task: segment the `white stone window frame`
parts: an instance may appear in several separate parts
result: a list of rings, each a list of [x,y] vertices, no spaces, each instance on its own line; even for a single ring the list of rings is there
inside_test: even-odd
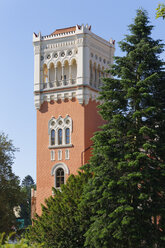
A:
[[[51,150],[51,161],[55,161],[55,151],[53,150]]]
[[[69,149],[66,149],[65,152],[65,160],[69,160],[70,158],[70,154],[68,153],[70,153]]]
[[[62,150],[58,150],[58,159],[59,161],[62,160]]]
[[[59,168],[62,168],[64,171],[64,185],[66,182],[66,174],[69,175],[70,174],[68,166],[64,163],[62,162],[58,162],[60,163],[55,164],[52,169],[51,172],[51,176],[54,176],[55,180],[54,182],[55,182],[54,186],[56,189],[60,189],[60,187],[56,187],[56,173]]]
[[[68,115],[67,114],[65,118],[62,118],[62,116],[60,116],[56,119],[57,118],[53,117],[49,120],[48,125],[49,143],[49,148],[55,148],[68,147],[72,147],[72,141],[71,137],[72,131],[72,120],[70,116]],[[68,144],[66,144],[66,128],[69,128],[70,132],[70,143]],[[55,130],[55,145],[51,145],[51,130]],[[58,142],[58,130],[61,129],[62,129],[62,144],[59,145]],[[69,121],[69,122],[67,125],[67,121]],[[58,123],[61,122],[61,124]],[[54,123],[53,125],[51,124]]]

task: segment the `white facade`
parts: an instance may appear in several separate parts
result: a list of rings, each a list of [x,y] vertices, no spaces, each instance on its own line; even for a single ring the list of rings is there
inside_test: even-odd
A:
[[[91,32],[91,27],[87,25],[86,26],[82,25],[82,26],[77,25],[71,28],[61,29],[61,32],[55,32],[51,35],[45,36],[41,36],[41,32],[37,35],[33,33],[34,57],[34,95],[36,109],[40,109],[41,104],[45,101],[71,99],[75,97],[77,98],[80,104],[88,104],[89,99],[97,99],[99,88],[101,84],[100,78],[106,76],[105,70],[109,69],[109,65],[113,63],[113,59],[115,48],[113,40],[107,41]]]

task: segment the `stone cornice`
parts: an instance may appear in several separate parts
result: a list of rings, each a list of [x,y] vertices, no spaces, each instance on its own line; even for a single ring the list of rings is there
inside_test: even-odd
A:
[[[83,88],[87,88],[97,93],[99,92],[99,90],[94,88],[93,87],[89,85],[84,83],[85,84],[79,84],[81,85],[67,87],[58,89],[58,88],[50,90],[40,90],[34,91],[34,94],[40,94],[45,93],[43,94],[50,93],[48,94],[52,93],[56,93],[54,92],[60,93],[64,93],[64,92],[66,93],[71,90],[75,90]]]
[[[74,88],[76,89],[71,88],[67,91],[64,91],[64,89],[60,91],[60,90],[44,92],[41,93],[40,91],[36,92],[35,93],[35,105],[36,109],[40,109],[41,104],[45,101],[49,102],[53,100],[53,101],[57,101],[62,100],[60,101],[71,100],[75,98],[79,101],[80,104],[88,105],[89,99],[98,101],[99,92],[91,87],[89,86],[82,85],[80,86]]]

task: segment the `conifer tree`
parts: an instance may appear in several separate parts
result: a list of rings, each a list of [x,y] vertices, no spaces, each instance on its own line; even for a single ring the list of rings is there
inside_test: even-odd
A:
[[[31,188],[35,188],[36,187],[35,183],[33,179],[30,175],[27,175],[22,181],[21,188],[22,186],[22,193],[23,191],[25,195],[24,200],[21,204],[20,207],[21,207],[20,218],[23,219],[24,219],[24,227],[28,227],[27,226],[32,224],[31,221]]]
[[[78,208],[81,201],[83,189],[88,180],[91,176],[87,171],[83,173],[79,172],[77,176],[71,175],[68,179],[65,185],[62,185],[61,190],[54,189],[54,196],[49,197],[45,202],[45,205],[42,205],[42,215],[35,218],[32,225],[26,234],[26,238],[32,242],[43,243],[44,248],[51,248],[55,247],[60,248],[79,248],[83,247],[85,238],[84,237],[84,233],[87,231],[88,227],[90,212],[87,207],[83,208]]]
[[[125,36],[125,39],[119,43],[122,50],[126,56],[120,57],[115,57],[115,62],[110,71],[114,78],[104,78],[100,99],[103,103],[100,106],[100,112],[106,123],[102,128],[102,130],[96,133],[93,139],[94,143],[93,156],[91,160],[91,170],[93,173],[93,177],[89,182],[86,187],[83,204],[92,209],[92,214],[90,222],[90,227],[85,235],[86,239],[85,246],[99,248],[143,248],[165,248],[165,72],[163,68],[164,64],[160,58],[163,47],[160,40],[153,40],[151,37],[151,32],[153,28],[149,23],[147,13],[143,10],[138,10],[133,24],[129,26],[130,34]]]

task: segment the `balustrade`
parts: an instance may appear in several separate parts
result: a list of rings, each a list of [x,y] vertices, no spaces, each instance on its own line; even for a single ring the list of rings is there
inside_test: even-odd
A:
[[[51,90],[49,89],[59,88],[71,86],[75,85],[77,81],[77,78],[73,78],[71,79],[57,80],[53,82],[49,82],[41,83],[41,90]]]

